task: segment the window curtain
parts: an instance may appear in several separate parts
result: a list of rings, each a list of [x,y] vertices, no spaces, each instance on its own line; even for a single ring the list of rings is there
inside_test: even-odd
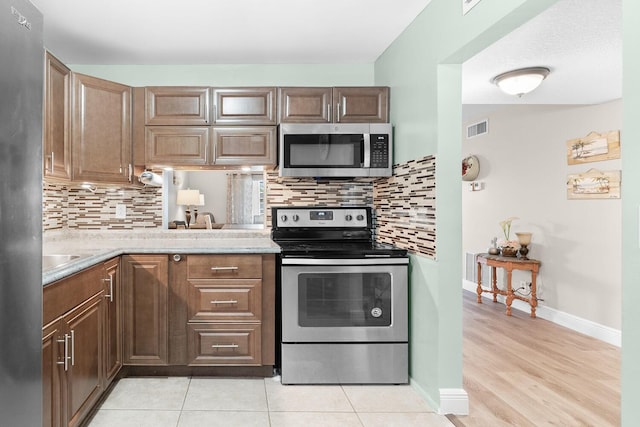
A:
[[[227,183],[228,187],[228,197],[227,214],[228,222],[232,224],[260,224],[264,223],[264,178],[262,174],[253,174],[231,173],[228,177]]]

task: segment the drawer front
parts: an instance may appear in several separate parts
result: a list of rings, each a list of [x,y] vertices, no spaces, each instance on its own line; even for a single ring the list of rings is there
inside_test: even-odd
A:
[[[239,280],[231,281],[227,280],[205,281],[190,281],[189,292],[189,317],[190,321],[260,321],[261,317],[261,279],[251,279],[249,280]]]
[[[260,279],[262,276],[262,257],[259,255],[189,255],[187,261],[189,279],[222,279],[253,278]]]
[[[261,365],[261,328],[259,324],[240,325],[232,324],[188,324],[189,334],[188,338],[189,352],[189,365]]]

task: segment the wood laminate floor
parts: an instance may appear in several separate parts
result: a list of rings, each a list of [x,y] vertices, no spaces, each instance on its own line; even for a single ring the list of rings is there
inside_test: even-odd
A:
[[[616,347],[539,318],[531,319],[528,314],[514,309],[511,317],[506,317],[504,304],[483,300],[483,304],[477,304],[475,294],[463,290],[463,382],[470,399],[470,416],[448,417],[457,426],[469,427],[482,426],[492,427],[503,426],[620,426],[620,349]]]

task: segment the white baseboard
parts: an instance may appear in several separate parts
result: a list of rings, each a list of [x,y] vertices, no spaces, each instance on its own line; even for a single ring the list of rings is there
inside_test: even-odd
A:
[[[441,415],[451,414],[456,415],[469,415],[469,402],[468,395],[464,389],[439,389],[440,397],[440,405],[436,404],[429,394],[416,382],[410,378],[410,384],[427,402],[433,408],[439,407],[436,412]]]
[[[456,415],[469,415],[469,399],[465,389],[453,389],[449,388],[447,389],[440,389],[440,406],[438,412],[441,415],[451,414]]]
[[[610,327],[605,326],[583,318],[578,317],[568,313],[544,306],[538,305],[536,312],[537,317],[539,317],[575,331],[611,344],[621,348],[621,331]],[[514,300],[512,304],[512,308],[526,313],[530,313],[530,307],[528,303],[520,300]],[[473,282],[463,279],[463,289],[472,292],[477,295],[477,284]],[[492,294],[488,293],[483,293],[483,298],[492,301]],[[504,303],[504,297],[499,295],[498,299]]]

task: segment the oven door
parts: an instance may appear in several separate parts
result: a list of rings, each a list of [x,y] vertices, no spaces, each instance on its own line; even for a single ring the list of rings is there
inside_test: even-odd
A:
[[[290,265],[296,261],[288,259],[287,264],[282,266],[282,343],[305,342],[406,342],[408,338],[408,319],[407,260],[403,258],[394,261],[404,263],[399,265],[384,265],[382,260],[375,260],[377,264],[363,265],[331,265],[331,260],[306,259],[300,261],[321,263],[318,265]],[[351,260],[356,262],[369,260]],[[334,260],[339,263],[345,260]]]

